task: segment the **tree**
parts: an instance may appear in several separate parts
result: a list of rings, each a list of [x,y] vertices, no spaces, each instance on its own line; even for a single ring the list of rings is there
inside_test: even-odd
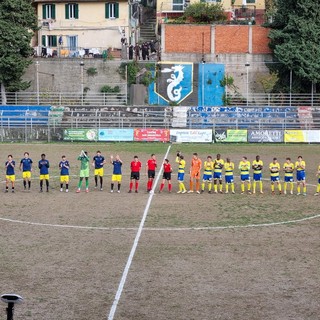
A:
[[[272,29],[270,33],[270,47],[273,51],[274,59],[275,64],[270,65],[270,69],[278,73],[279,79],[275,87],[276,91],[289,91],[290,79],[290,74],[292,74],[292,85],[293,92],[310,92],[312,85],[314,90],[320,83],[320,58],[320,17],[319,2],[312,0],[277,0],[277,10],[274,16],[274,19],[270,26]]]
[[[194,23],[207,23],[207,24],[211,23],[224,21],[226,20],[226,16],[224,12],[224,10],[221,4],[219,3],[214,3],[210,4],[205,2],[198,2],[196,3],[190,4],[185,10],[183,16],[182,15],[182,20],[187,20]]]
[[[37,18],[34,9],[31,4],[31,0],[2,0],[0,3],[0,79],[2,104],[6,104],[6,92],[13,92],[26,89],[30,84],[21,80],[23,73],[24,75],[25,70],[32,62],[30,58],[32,51],[30,44],[33,33],[37,28]]]

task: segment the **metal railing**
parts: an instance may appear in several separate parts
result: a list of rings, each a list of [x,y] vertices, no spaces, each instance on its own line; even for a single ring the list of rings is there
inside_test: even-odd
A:
[[[92,93],[88,92],[83,94],[79,92],[23,92],[7,93],[7,101],[8,105],[45,105],[64,106],[68,105],[79,106],[119,106],[128,104],[128,95],[126,83],[122,83],[118,84],[112,84],[120,87],[120,93]],[[320,94],[298,94],[282,93],[274,94],[256,93],[248,94],[248,99],[246,98],[246,94],[241,94],[233,95],[227,92],[225,99],[226,104],[229,106],[249,106],[247,107],[263,106],[274,107],[272,106],[287,107],[299,107],[303,106],[320,107]]]

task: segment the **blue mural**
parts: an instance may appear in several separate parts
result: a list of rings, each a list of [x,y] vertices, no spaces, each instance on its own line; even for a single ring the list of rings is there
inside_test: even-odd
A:
[[[224,92],[224,88],[220,86],[220,80],[223,80],[225,67],[221,64],[199,64],[176,62],[161,62],[157,64],[157,68],[155,72],[156,78],[155,82],[149,85],[149,104],[162,105],[177,104],[187,106],[197,105],[206,106],[222,106],[222,97]]]
[[[19,127],[28,124],[41,125],[45,125],[48,123],[49,113],[51,109],[51,106],[0,106],[0,122],[1,126]]]

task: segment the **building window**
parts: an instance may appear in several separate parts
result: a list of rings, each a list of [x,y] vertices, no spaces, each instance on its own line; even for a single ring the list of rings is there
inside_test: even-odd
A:
[[[173,0],[172,5],[172,10],[175,11],[184,11],[184,7],[185,1],[183,0]]]
[[[79,17],[79,5],[74,3],[72,4],[66,4],[65,7],[65,18],[68,19],[78,19]]]
[[[42,7],[42,14],[43,12],[42,17],[44,19],[55,19],[55,5],[53,4],[44,4]]]
[[[57,36],[55,35],[43,35],[42,38],[42,46],[47,47],[57,47]]]
[[[119,3],[115,3],[111,2],[110,3],[106,3],[105,9],[105,17],[108,19],[112,19],[119,18]]]
[[[78,42],[78,36],[67,36],[67,41],[68,49],[72,51],[76,51],[77,50]]]
[[[257,2],[254,0],[246,0],[247,4],[253,3]]]

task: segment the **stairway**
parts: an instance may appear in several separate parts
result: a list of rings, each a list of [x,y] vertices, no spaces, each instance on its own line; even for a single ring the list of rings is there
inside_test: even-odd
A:
[[[147,19],[145,23],[140,26],[140,32],[139,43],[146,42],[153,40],[156,40],[156,30],[155,32],[156,24],[156,17],[154,17],[152,16]]]

